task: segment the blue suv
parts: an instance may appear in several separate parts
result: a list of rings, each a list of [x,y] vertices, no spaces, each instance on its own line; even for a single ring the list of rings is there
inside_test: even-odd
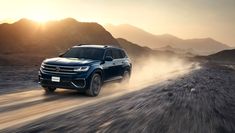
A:
[[[39,82],[44,89],[47,93],[53,92],[58,88],[73,89],[84,92],[90,96],[97,96],[101,89],[102,84],[106,82],[113,81],[120,81],[125,82],[129,80],[131,73],[131,69],[132,67],[131,62],[126,53],[123,49],[111,46],[95,45],[79,45],[73,47],[63,54],[62,53],[59,57],[47,59],[42,62],[39,73]]]

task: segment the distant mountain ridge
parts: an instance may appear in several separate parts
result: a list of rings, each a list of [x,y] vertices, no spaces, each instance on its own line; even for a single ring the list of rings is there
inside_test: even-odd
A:
[[[151,48],[156,49],[166,46],[170,46],[173,48],[185,50],[186,52],[190,52],[194,54],[207,55],[226,49],[229,49],[230,47],[226,45],[211,38],[188,39],[181,39],[172,35],[168,34],[160,35],[155,35],[133,26],[132,25],[124,24],[116,26],[110,24],[105,26],[105,27],[114,37],[119,38],[124,38],[134,43],[141,44],[143,45],[141,46],[147,46]]]
[[[214,54],[210,55],[206,57],[207,59],[215,61],[228,62],[233,62],[235,65],[235,49],[230,49],[232,50],[224,50]]]
[[[67,18],[59,21],[49,21],[48,23],[42,24],[26,19],[22,19],[12,24],[0,24],[0,52],[3,53],[29,52],[37,52],[56,53],[59,51],[64,51],[64,49],[67,49],[74,45],[82,43],[91,44],[98,44],[113,45],[119,47],[119,45],[115,38],[107,31],[103,27],[97,23],[91,23],[79,22],[76,20],[71,18]]]
[[[132,60],[136,60],[140,59],[140,60],[144,58],[147,59],[149,57],[153,57],[155,56],[168,58],[173,57],[178,57],[181,55],[177,54],[173,53],[175,52],[169,51],[164,51],[154,50],[150,48],[143,46],[141,46],[138,44],[133,43],[125,39],[121,38],[117,38],[117,40],[122,48],[126,50],[128,54],[131,58]]]

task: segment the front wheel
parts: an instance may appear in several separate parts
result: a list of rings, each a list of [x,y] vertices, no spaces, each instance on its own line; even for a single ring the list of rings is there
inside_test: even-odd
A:
[[[55,91],[57,89],[54,87],[44,87],[45,92],[47,93],[51,93]]]
[[[96,73],[92,75],[89,87],[88,88],[86,91],[86,94],[90,96],[94,96],[93,97],[98,95],[101,89],[101,76],[98,74]]]

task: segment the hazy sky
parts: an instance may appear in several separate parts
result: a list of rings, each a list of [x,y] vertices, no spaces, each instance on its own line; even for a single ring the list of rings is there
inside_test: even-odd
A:
[[[0,0],[0,20],[15,20],[24,17],[42,21],[50,19],[59,19],[69,17],[75,18],[79,21],[94,21],[103,24],[111,23],[112,24],[120,24],[127,23],[141,28],[154,34],[163,34],[168,33],[183,38],[198,38],[211,37],[228,44],[235,46],[235,0]]]

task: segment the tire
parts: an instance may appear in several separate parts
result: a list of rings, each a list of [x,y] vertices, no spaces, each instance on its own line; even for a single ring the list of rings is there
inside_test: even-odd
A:
[[[45,92],[48,93],[52,93],[57,89],[54,87],[44,87]]]
[[[101,78],[100,74],[96,73],[94,73],[91,78],[89,86],[87,90],[86,89],[86,94],[93,97],[98,96],[101,89]]]
[[[122,81],[121,79],[121,83],[128,84],[130,80],[130,75],[129,71],[124,71]]]

